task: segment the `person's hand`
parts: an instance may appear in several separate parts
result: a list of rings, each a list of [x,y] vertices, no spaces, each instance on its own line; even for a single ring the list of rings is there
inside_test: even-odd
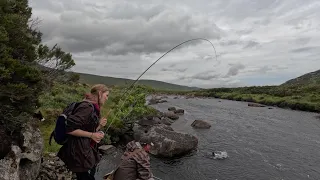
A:
[[[100,122],[100,126],[104,127],[106,125],[107,121],[107,119],[105,118],[101,118],[99,124]]]
[[[91,139],[97,143],[99,143],[104,136],[104,134],[97,132],[96,132],[92,134]]]

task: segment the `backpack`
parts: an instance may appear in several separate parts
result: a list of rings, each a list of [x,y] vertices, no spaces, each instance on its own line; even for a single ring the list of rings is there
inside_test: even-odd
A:
[[[72,115],[74,112],[74,110],[83,102],[73,102],[69,104],[57,118],[56,121],[55,129],[52,132],[50,136],[49,143],[50,146],[51,144],[52,138],[54,138],[55,142],[60,145],[64,145],[67,141],[68,139],[68,135],[66,132],[66,128],[68,121],[68,116]],[[92,103],[89,103],[92,108],[93,108],[92,112],[91,117],[95,115],[94,114],[95,109]]]

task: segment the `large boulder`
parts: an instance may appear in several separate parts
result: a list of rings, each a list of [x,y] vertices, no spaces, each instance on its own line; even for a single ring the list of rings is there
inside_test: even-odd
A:
[[[198,143],[198,139],[195,136],[188,134],[177,132],[176,132],[169,126],[167,126],[163,124],[159,125],[157,125],[147,129],[142,127],[136,127],[135,133],[135,137],[138,137],[141,142],[145,142],[149,143],[151,142],[155,145],[151,147],[150,152],[152,154],[156,156],[163,157],[174,157],[184,155],[188,153],[197,148]]]
[[[201,129],[207,129],[211,128],[211,125],[207,122],[203,120],[196,120],[190,125],[194,128]]]
[[[44,145],[43,139],[41,133],[39,129],[34,127],[34,125],[29,124],[25,124],[21,132],[21,140],[23,141],[20,146],[14,145],[11,146],[11,151],[4,158],[0,160],[0,180],[32,180],[36,179],[39,173],[41,164],[42,153]]]
[[[177,109],[174,107],[170,107],[169,106],[168,111],[175,111]]]

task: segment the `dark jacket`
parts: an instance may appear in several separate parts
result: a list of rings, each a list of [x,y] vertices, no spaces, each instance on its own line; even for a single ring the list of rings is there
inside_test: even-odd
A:
[[[121,158],[121,162],[118,168],[115,173],[114,178],[114,180],[153,180],[153,175],[150,168],[150,158],[148,154],[148,153],[143,150],[138,151],[132,154],[131,153],[135,150],[139,148],[141,148],[136,145],[135,141],[132,141],[127,144],[125,153],[124,154]],[[131,154],[131,157],[127,158],[130,154]]]
[[[67,143],[61,147],[58,153],[58,157],[66,164],[67,168],[74,172],[85,172],[91,169],[97,165],[101,158],[98,152],[96,143],[94,146],[90,146],[91,140],[90,138],[80,137],[69,135]],[[96,128],[97,128],[99,124],[100,114],[99,110],[95,109],[93,116],[92,115],[93,108],[89,103],[85,101],[80,104],[76,108],[73,114],[68,117],[67,126],[67,133],[79,129],[90,132],[96,132]]]

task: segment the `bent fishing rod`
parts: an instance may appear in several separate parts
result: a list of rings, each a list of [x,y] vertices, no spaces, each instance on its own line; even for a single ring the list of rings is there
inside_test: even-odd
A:
[[[128,94],[126,93],[131,93],[131,90],[132,92],[134,86],[147,71],[161,59],[166,55],[172,51],[173,50],[182,45],[191,41],[200,40],[206,41],[209,42],[214,50],[215,54],[216,61],[218,61],[217,57],[216,50],[213,44],[210,40],[203,38],[194,38],[196,39],[191,39],[183,42],[175,46],[169,50],[161,56],[146,69],[137,79],[133,82],[132,83],[122,94],[120,100],[121,100]],[[115,119],[115,117],[110,123],[105,131],[106,133],[110,127],[113,123]],[[122,103],[123,102],[121,106],[120,105],[120,110],[123,106],[125,101],[123,99]],[[107,115],[108,117],[112,110],[110,110]],[[131,112],[130,110],[129,115]]]

